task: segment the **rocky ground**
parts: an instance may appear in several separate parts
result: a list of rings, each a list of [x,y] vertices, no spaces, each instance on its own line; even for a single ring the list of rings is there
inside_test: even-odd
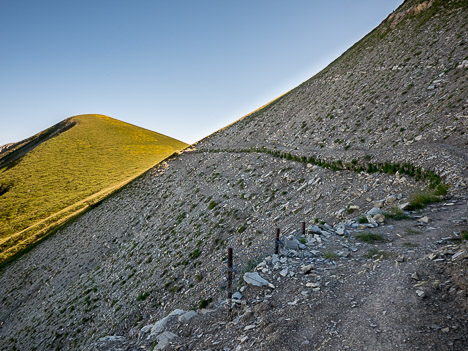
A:
[[[357,240],[362,231],[349,221],[345,233],[341,235],[323,225],[321,229],[314,225],[307,226],[306,234],[284,238],[280,255],[269,255],[259,262],[254,269],[266,282],[251,281],[247,278],[254,273],[239,274],[240,284],[231,301],[220,298],[211,308],[187,312],[176,310],[158,322],[142,327],[136,340],[114,336],[100,339],[91,349],[235,350],[465,350],[468,343],[467,304],[467,288],[468,244],[460,240],[460,234],[468,229],[468,196],[457,196],[417,213],[408,213],[409,218],[387,221],[378,226],[367,225],[366,231],[380,235],[383,241],[368,243]]]
[[[206,138],[178,156],[159,165],[15,261],[0,270],[0,350],[49,350],[53,349],[120,350],[158,349],[197,350],[465,350],[467,342],[467,246],[460,238],[468,230],[467,117],[467,8],[461,1],[428,1],[421,8],[412,0],[407,2],[377,29],[321,73],[266,108]],[[432,178],[420,176],[432,169],[450,188],[441,201],[419,211],[402,213],[413,194],[427,189]],[[236,301],[226,304],[226,247],[234,248],[234,284]],[[258,288],[244,281],[244,274],[256,272],[270,284]],[[372,168],[385,163],[412,167],[385,173]],[[276,227],[281,228],[282,250],[280,256],[273,256]],[[306,222],[307,234],[301,235],[301,222]]]
[[[311,230],[304,236],[308,241],[304,250],[284,250],[282,255],[269,255],[257,265],[256,269],[272,286],[257,287],[244,283],[233,302],[219,301],[216,308],[193,313],[190,320],[175,317],[159,333],[143,328],[136,345],[156,345],[155,349],[165,345],[165,337],[169,336],[170,350],[322,350],[465,350],[468,342],[466,273],[468,245],[459,242],[460,228],[467,228],[467,197],[454,199],[431,208],[408,219],[390,222],[369,231],[381,235],[384,239],[383,243],[372,244],[359,242],[354,235],[362,230],[351,231],[350,235],[320,234],[321,242],[317,245]]]

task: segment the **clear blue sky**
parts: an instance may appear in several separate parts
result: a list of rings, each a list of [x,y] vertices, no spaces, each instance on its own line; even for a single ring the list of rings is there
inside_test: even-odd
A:
[[[24,139],[72,115],[91,113],[103,114],[192,143],[230,123],[311,77],[375,27],[400,4],[403,0],[283,0],[238,0],[234,1],[214,0],[80,0],[74,1],[0,0],[0,145]]]

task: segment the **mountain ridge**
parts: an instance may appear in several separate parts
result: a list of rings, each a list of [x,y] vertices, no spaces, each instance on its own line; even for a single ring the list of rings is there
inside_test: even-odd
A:
[[[1,181],[0,186],[0,207],[2,211],[0,230],[1,234],[0,241],[1,261],[5,260],[41,238],[51,231],[104,198],[160,161],[188,145],[175,139],[102,115],[78,115],[66,119],[35,135],[11,146],[0,156]]]

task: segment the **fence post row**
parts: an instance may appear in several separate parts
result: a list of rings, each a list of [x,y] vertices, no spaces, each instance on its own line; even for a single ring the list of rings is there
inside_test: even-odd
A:
[[[227,271],[228,269],[227,276],[227,298],[230,299],[232,298],[232,286],[233,266],[233,250],[230,246],[228,249],[228,250]]]
[[[276,228],[276,232],[275,247],[275,254],[278,254],[279,252],[279,242],[280,228]]]

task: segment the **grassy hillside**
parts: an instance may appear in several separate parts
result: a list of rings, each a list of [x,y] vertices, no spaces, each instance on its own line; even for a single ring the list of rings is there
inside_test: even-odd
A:
[[[98,202],[111,193],[176,151],[184,148],[187,144],[163,135],[147,130],[101,115],[81,115],[72,117],[10,149],[0,156],[0,256],[0,262],[40,239],[54,228]]]

